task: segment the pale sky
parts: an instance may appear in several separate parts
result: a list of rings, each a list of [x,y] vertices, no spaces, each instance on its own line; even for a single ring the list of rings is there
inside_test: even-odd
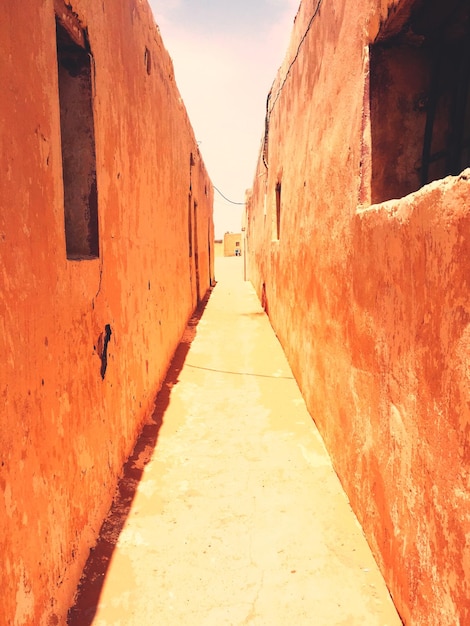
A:
[[[266,99],[277,71],[284,57],[300,0],[149,0],[166,47],[173,61],[177,84],[189,115],[200,150],[213,184],[228,198],[236,202],[244,202],[246,189],[252,186],[260,146],[263,134]],[[216,238],[222,238],[225,232],[239,232],[241,227],[241,214],[243,207],[229,204],[214,190],[214,214]]]

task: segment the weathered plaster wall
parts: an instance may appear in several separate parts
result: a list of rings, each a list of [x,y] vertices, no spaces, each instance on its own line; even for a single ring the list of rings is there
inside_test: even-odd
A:
[[[312,415],[319,426],[337,470],[374,551],[404,622],[414,626],[447,626],[470,623],[470,546],[469,421],[470,391],[468,379],[470,300],[469,296],[470,172],[435,182],[404,198],[371,207],[372,177],[378,153],[372,149],[369,91],[369,46],[377,36],[381,18],[409,13],[410,2],[310,0],[301,3],[286,59],[274,83],[268,103],[268,134],[247,204],[246,245],[249,279],[253,282],[290,361]],[[279,232],[276,225],[278,205],[280,211]]]
[[[470,546],[468,540],[470,525],[470,410],[469,359],[470,305],[468,280],[470,252],[470,170],[465,170],[460,177],[451,177],[431,184],[401,200],[372,206],[357,213],[353,226],[354,239],[352,265],[352,318],[349,333],[352,360],[349,388],[354,404],[354,419],[349,426],[350,445],[359,451],[356,460],[350,459],[346,470],[361,507],[366,528],[374,528],[374,542],[392,589],[404,607],[403,614],[408,624],[467,624],[470,618]]]
[[[81,571],[109,505],[120,470],[145,419],[151,414],[154,399],[190,314],[209,286],[213,275],[212,187],[199,154],[192,130],[175,84],[172,65],[147,5],[143,0],[73,0],[72,8],[88,34],[93,61],[95,125],[100,256],[92,260],[72,261],[66,259],[54,0],[26,0],[4,4],[0,26],[2,46],[0,117],[0,149],[2,168],[0,182],[0,395],[3,407],[0,418],[0,537],[1,570],[0,623],[17,626],[63,624]],[[192,221],[192,240],[198,242],[198,257],[189,257],[188,196],[197,203],[197,222]]]

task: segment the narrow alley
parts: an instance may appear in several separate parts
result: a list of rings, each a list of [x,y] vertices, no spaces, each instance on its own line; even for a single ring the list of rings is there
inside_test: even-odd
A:
[[[242,281],[243,258],[217,258],[216,273],[218,282],[199,317],[193,317],[178,349],[157,403],[152,422],[147,424],[124,473],[112,513],[104,523],[98,544],[90,558],[77,602],[69,614],[69,626],[215,626],[251,624],[261,626],[313,625],[318,626],[394,626],[401,624],[386,587],[325,450],[319,434],[306,408],[277,339],[250,283]]]

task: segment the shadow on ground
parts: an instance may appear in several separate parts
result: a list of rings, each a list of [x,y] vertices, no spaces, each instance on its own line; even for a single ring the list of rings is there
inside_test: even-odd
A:
[[[172,361],[161,389],[156,398],[154,411],[150,423],[145,424],[137,440],[133,451],[123,468],[111,509],[102,525],[96,545],[91,550],[78,587],[75,603],[68,612],[67,626],[91,626],[95,617],[101,593],[112,556],[129,514],[135,495],[146,465],[152,458],[157,444],[159,432],[162,425],[173,387],[178,383],[180,373],[192,342],[196,336],[197,326],[203,314],[212,291],[210,289],[190,319]]]

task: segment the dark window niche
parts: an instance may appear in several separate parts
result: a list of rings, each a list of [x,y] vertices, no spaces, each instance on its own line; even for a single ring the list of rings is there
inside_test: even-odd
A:
[[[146,46],[144,56],[144,62],[147,74],[150,75],[152,70],[152,63],[151,54],[148,48]]]
[[[62,159],[66,248],[67,258],[71,260],[91,259],[99,257],[98,206],[92,88],[92,60],[85,32],[76,24],[63,23],[56,17],[58,73]]]
[[[451,174],[455,175],[470,165],[470,52],[469,3],[465,0],[448,0],[445,4],[434,2],[426,3],[415,1],[401,23],[385,22],[376,42],[370,47],[370,92],[372,161],[371,184],[371,202],[376,203],[403,196],[432,181]]]

